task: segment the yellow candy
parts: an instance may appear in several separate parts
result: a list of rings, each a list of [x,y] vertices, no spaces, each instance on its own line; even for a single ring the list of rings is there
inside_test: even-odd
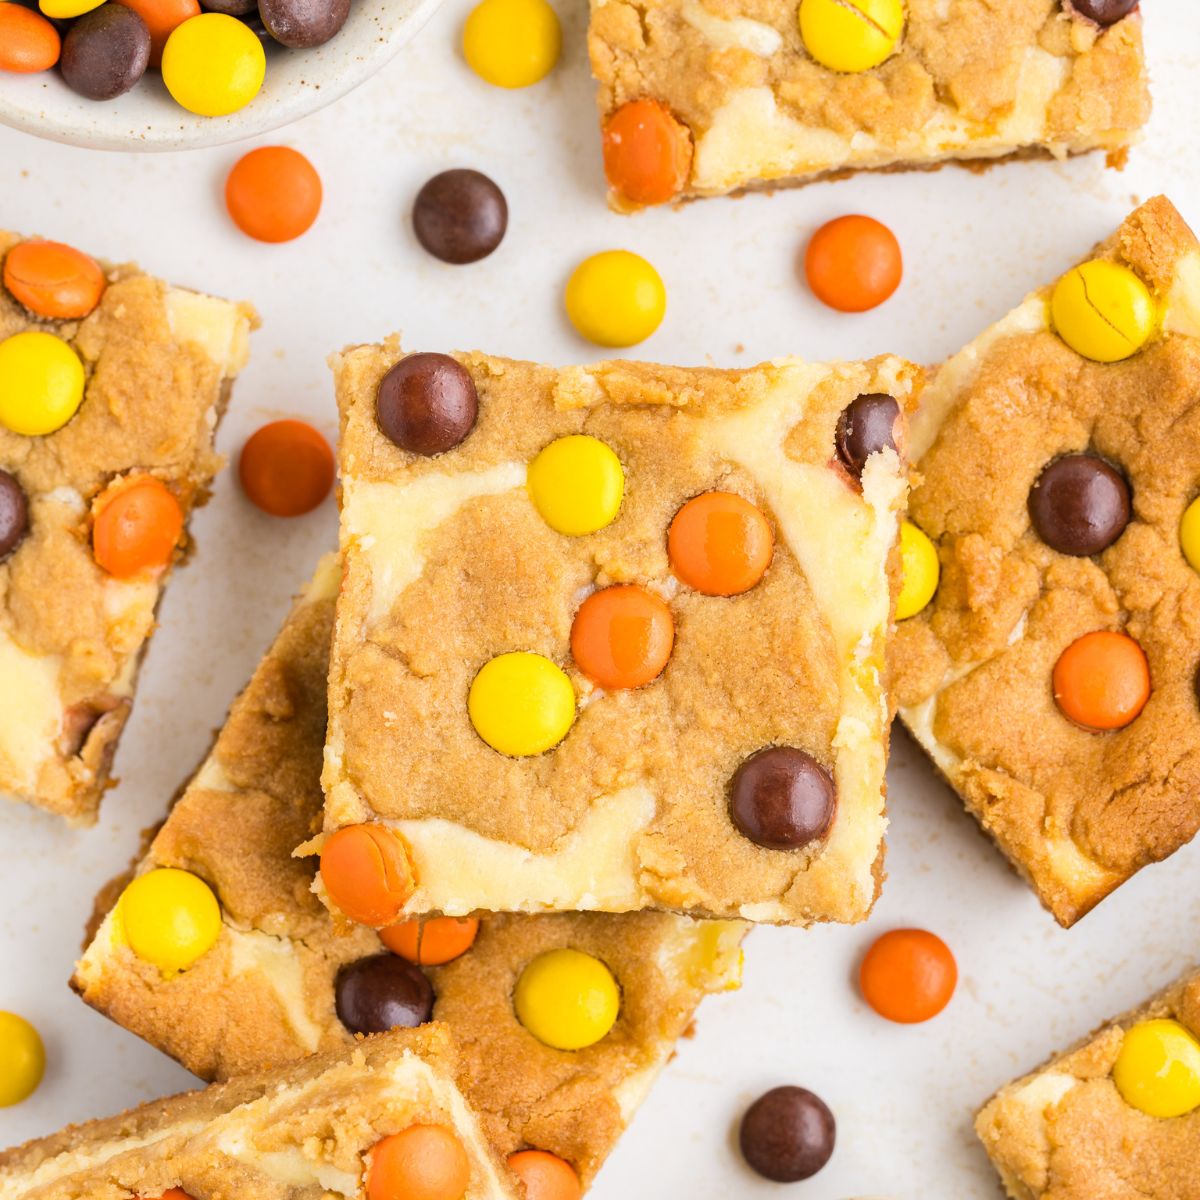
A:
[[[211,889],[201,879],[187,871],[173,868],[160,868],[140,876],[127,886],[120,898],[118,912],[121,929],[126,940],[137,955],[169,974],[191,966],[217,941],[222,925],[219,905]]]
[[[617,1018],[620,1006],[620,993],[616,982],[608,968],[596,958],[576,950],[563,948],[545,952],[530,962],[521,973],[514,992],[514,1005],[519,1022],[539,1041],[559,1050],[577,1050],[596,1043],[608,1034]]]
[[[1200,571],[1200,497],[1196,497],[1188,506],[1181,521],[1179,535],[1182,551],[1187,561],[1195,570]]]
[[[45,1065],[45,1052],[41,1037],[31,1023],[15,1013],[0,1011],[0,1107],[8,1107],[22,1102],[36,1090],[43,1077]]]
[[[936,549],[926,534],[908,520],[901,523],[900,542],[903,580],[896,608],[896,620],[902,620],[918,614],[928,605],[938,586],[940,570]]]
[[[805,47],[814,60],[832,70],[851,73],[863,72],[882,64],[894,51],[903,30],[905,15],[902,0],[800,0],[799,25]]]
[[[661,278],[651,264],[636,254],[626,251],[609,251],[590,256],[575,269],[566,287],[565,305],[568,316],[577,331],[585,338],[599,345],[609,347],[629,347],[648,338],[660,325],[666,310],[666,291]]]
[[[554,747],[565,737],[575,719],[575,695],[570,680],[563,671],[548,659],[535,653],[513,652],[498,656],[484,665],[471,684],[468,699],[468,712],[473,725],[480,737],[497,752],[514,757],[538,755]]]
[[[82,15],[100,6],[106,0],[39,0],[39,6],[42,13],[50,19],[72,19]]]
[[[544,447],[528,467],[527,486],[532,501],[547,524],[560,533],[576,536],[592,533],[614,521],[622,502],[624,478],[622,466],[616,454],[603,442],[587,435],[571,435],[557,440]]]
[[[1056,283],[1051,302],[1051,316],[1055,330],[1065,343],[1082,356],[1095,361],[1109,363],[1128,358],[1142,348],[1154,331],[1157,317],[1156,305],[1145,283],[1131,269],[1107,260],[1092,260],[1069,271]]]
[[[506,88],[521,88],[537,83],[553,68],[559,57],[561,48],[561,28],[554,10],[545,0],[482,0],[469,15],[463,31],[463,51],[469,65],[487,83]]]
[[[74,415],[83,399],[85,380],[83,367],[76,353],[62,339],[41,331],[27,331],[11,336],[0,343],[0,424],[16,433],[31,436],[45,435],[62,427]]]
[[[1126,1032],[1113,1071],[1113,1080],[1119,1092],[1129,1105],[1153,1117],[1166,1118],[1181,1116],[1200,1106],[1200,1042],[1178,1022],[1166,1018],[1140,1022]]]
[[[258,38],[246,23],[224,14],[208,12],[190,18],[175,28],[168,38],[163,51],[161,69],[164,84],[176,102],[189,111],[202,116],[223,116],[243,108],[259,93],[265,74],[265,52]]]

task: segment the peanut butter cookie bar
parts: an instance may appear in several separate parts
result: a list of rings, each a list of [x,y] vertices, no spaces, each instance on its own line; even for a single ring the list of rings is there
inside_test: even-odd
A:
[[[919,370],[895,358],[826,365],[784,359],[749,370],[682,369],[620,362],[560,369],[473,355],[402,354],[397,342],[348,350],[337,359],[346,576],[339,596],[331,668],[319,889],[339,915],[377,928],[408,914],[659,908],[692,915],[790,924],[864,919],[880,885],[888,727],[887,659],[898,514],[905,500],[904,410],[914,402]]]
[[[246,363],[248,332],[258,321],[251,308],[162,283],[131,266],[105,267],[71,247],[0,232],[3,285],[0,289],[0,679],[0,795],[34,804],[82,825],[94,822],[120,733],[131,709],[139,661],[154,625],[155,609],[174,563],[186,547],[186,521],[221,465],[212,443],[234,377]]]
[[[940,368],[913,423],[913,450],[921,480],[912,495],[907,541],[911,606],[901,607],[896,646],[897,690],[902,719],[973,813],[1061,924],[1067,927],[1146,864],[1165,858],[1193,837],[1200,822],[1200,720],[1196,686],[1200,647],[1200,508],[1195,503],[1200,484],[1200,246],[1170,202],[1158,197],[1138,209],[1088,260],[1031,297]]]
[[[597,80],[610,204],[620,210],[755,187],[800,183],[850,170],[937,166],[949,160],[984,162],[1010,156],[1049,155],[1058,158],[1098,149],[1118,163],[1149,114],[1149,101],[1137,0],[811,0],[592,0],[589,48]]]

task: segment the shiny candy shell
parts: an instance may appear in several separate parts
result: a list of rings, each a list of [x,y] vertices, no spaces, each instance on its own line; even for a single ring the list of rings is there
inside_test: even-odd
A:
[[[117,912],[124,937],[137,956],[169,974],[188,968],[211,948],[219,936],[222,926],[220,908],[212,889],[193,873],[175,868],[158,868],[138,877],[127,886],[120,898]]]
[[[202,116],[225,116],[246,106],[259,92],[265,76],[265,51],[259,39],[247,24],[223,13],[205,12],[191,18],[174,29],[164,47],[161,67],[164,84],[176,102],[189,111]]]
[[[598,959],[574,949],[561,948],[540,954],[523,969],[514,991],[514,1006],[520,1023],[537,1039],[547,1045],[560,1050],[576,1050],[595,1044],[608,1034],[617,1019],[620,1007],[620,991],[608,967]]]
[[[1179,535],[1182,552],[1190,566],[1200,572],[1200,497],[1196,497],[1188,506],[1181,521]]]
[[[1200,1106],[1200,1042],[1178,1022],[1168,1019],[1155,1019],[1138,1023],[1126,1032],[1113,1071],[1113,1081],[1124,1100],[1133,1107],[1153,1117],[1166,1119],[1185,1115]]]
[[[482,667],[471,684],[468,699],[469,717],[479,736],[496,751],[514,757],[538,755],[554,747],[565,737],[575,719],[575,694],[570,680],[562,670],[547,658],[531,652],[512,652],[493,658]]]
[[[801,34],[806,49],[815,61],[834,71],[850,73],[862,72],[882,64],[894,51],[903,30],[905,15],[902,0],[801,0],[798,15]]]
[[[940,568],[936,549],[926,534],[908,520],[904,520],[901,525],[900,538],[903,580],[896,606],[896,620],[903,620],[918,614],[928,605],[936,591],[939,582]]]
[[[75,413],[83,399],[85,382],[84,370],[77,354],[65,341],[51,334],[40,331],[26,331],[14,335],[0,342],[0,424],[19,435],[36,436],[52,433],[66,424]]]
[[[604,347],[621,348],[632,346],[648,338],[662,322],[666,309],[666,289],[656,269],[641,256],[625,250],[613,250],[596,254],[584,260],[571,275],[565,291],[564,302],[568,317],[579,334],[590,341]]]
[[[23,1017],[12,1012],[0,1011],[0,1108],[18,1104],[32,1095],[42,1080],[45,1066],[45,1052],[42,1040],[35,1027]]]
[[[542,449],[529,466],[527,480],[529,495],[541,516],[555,531],[571,536],[580,536],[598,531],[612,522],[620,509],[624,488],[624,473],[619,459],[613,450],[602,441],[588,435],[571,435],[556,440]]]
[[[470,67],[479,77],[496,86],[512,89],[526,87],[536,83],[549,73],[559,58],[561,47],[561,28],[555,11],[546,0],[482,0],[469,15],[463,30],[463,53]]]
[[[1110,363],[1128,358],[1141,349],[1153,334],[1157,321],[1157,307],[1146,284],[1129,268],[1108,260],[1092,260],[1074,268],[1061,277],[1054,289],[1051,300],[1051,315],[1054,329],[1066,344],[1082,356],[1097,362]]]

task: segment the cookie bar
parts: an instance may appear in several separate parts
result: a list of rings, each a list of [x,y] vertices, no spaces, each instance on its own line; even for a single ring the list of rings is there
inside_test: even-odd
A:
[[[910,519],[932,542],[928,558],[942,575],[931,604],[898,626],[896,683],[901,717],[969,808],[1061,924],[1067,927],[1142,867],[1169,855],[1192,837],[1200,824],[1200,717],[1196,687],[1200,621],[1200,553],[1188,541],[1186,515],[1200,490],[1200,412],[1194,403],[1200,370],[1200,247],[1170,202],[1158,197],[1135,211],[1091,259],[1031,297],[940,368],[913,423],[912,448],[921,479],[911,496]]]
[[[455,1083],[457,1060],[453,1042],[444,1026],[386,1033],[279,1070],[250,1075],[203,1090],[149,1103],[123,1114],[78,1125],[0,1155],[0,1200],[129,1200],[130,1195],[163,1200],[217,1196],[229,1200],[290,1200],[423,1194],[412,1175],[424,1150],[462,1185],[463,1200],[513,1200],[516,1192]]]
[[[462,1087],[494,1145],[507,1154],[532,1145],[571,1162],[585,1184],[591,1180],[708,993],[738,986],[742,926],[655,913],[606,914],[498,915],[482,919],[472,946],[469,925],[452,962],[423,935],[419,949],[403,939],[412,927],[383,932],[388,944],[425,964],[421,969],[388,950],[374,931],[358,925],[339,930],[312,891],[313,859],[292,857],[292,848],[320,824],[323,799],[320,784],[329,643],[340,570],[335,556],[328,557],[234,707],[206,762],[182,793],[136,868],[137,876],[159,878],[166,867],[204,879],[221,901],[210,944],[184,969],[166,972],[134,951],[115,903],[129,879],[118,880],[97,902],[97,928],[72,981],[88,1003],[168,1053],[201,1078],[223,1078],[347,1045],[355,1032],[398,1019],[411,1023],[432,1017],[451,1026],[460,1048]],[[519,1022],[510,999],[527,963],[568,947],[605,964],[620,985],[620,1010],[610,1030],[590,1046],[567,1052],[542,1043]],[[176,893],[161,911],[187,905]]]
[[[798,0],[591,0],[590,57],[597,80],[610,203],[619,210],[748,188],[799,183],[851,170],[933,167],[952,160],[984,162],[1010,156],[1050,155],[1056,158],[1100,149],[1118,164],[1150,112],[1140,15],[1133,0]]]
[[[341,420],[342,544],[346,565],[332,645],[320,892],[340,915],[377,927],[401,916],[436,912],[663,909],[702,916],[791,924],[864,919],[880,886],[888,728],[887,665],[893,550],[908,483],[901,457],[905,408],[914,402],[919,371],[896,358],[821,366],[786,358],[749,370],[681,369],[623,362],[559,369],[474,355],[403,354],[396,342],[347,350],[335,362]]]
[[[0,678],[0,796],[30,802],[80,825],[94,822],[122,727],[130,713],[139,661],[154,625],[156,605],[185,538],[185,522],[221,465],[212,443],[234,377],[246,363],[248,332],[258,321],[252,309],[163,283],[130,266],[104,268],[72,248],[0,232],[4,286],[0,288]]]
[[[979,1113],[974,1126],[1013,1200],[1093,1200],[1101,1196],[1154,1197],[1158,1200],[1187,1200],[1195,1195],[1200,1132],[1200,973],[1192,973],[1132,1012],[1117,1018],[1070,1050],[998,1092]]]

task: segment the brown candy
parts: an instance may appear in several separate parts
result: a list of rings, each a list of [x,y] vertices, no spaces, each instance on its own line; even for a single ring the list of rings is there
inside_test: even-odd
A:
[[[810,755],[800,749],[784,746],[760,750],[742,763],[733,777],[730,801],[730,817],[741,834],[754,843],[767,848],[785,850],[800,848],[824,837],[832,823],[836,808],[836,789],[830,773]]]
[[[900,416],[900,408],[895,399],[888,395],[872,393],[858,396],[840,415],[836,429],[835,442],[838,455],[851,474],[859,478],[869,456],[885,448],[897,449],[896,424]]]
[[[739,1137],[741,1151],[748,1165],[765,1178],[778,1182],[794,1182],[809,1178],[823,1168],[832,1156],[836,1138],[836,1124],[832,1113],[820,1098],[806,1089],[784,1085],[767,1092],[748,1109],[741,1123]]]
[[[425,975],[418,967],[395,955],[382,953],[342,966],[335,981],[335,1007],[339,1019],[350,1032],[366,1035],[396,1028],[413,1028],[430,1020],[434,1001],[433,989]]]
[[[1113,544],[1124,531],[1131,517],[1130,491],[1124,477],[1112,466],[1096,455],[1080,453],[1062,456],[1045,467],[1029,492],[1028,507],[1032,523],[1039,537],[1051,548],[1068,555],[1082,557],[1098,554]]]
[[[450,356],[433,353],[417,353],[402,359],[384,377],[379,386],[376,401],[376,418],[381,432],[400,448],[424,456],[441,454],[459,445],[473,429],[478,415],[478,399],[475,385],[466,369]]]
[[[130,90],[141,78],[150,62],[151,42],[149,29],[140,15],[118,3],[106,3],[82,16],[72,24],[62,42],[60,68],[65,82],[77,93],[96,101],[110,100]]]
[[[238,17],[244,17],[256,12],[258,7],[258,0],[200,0],[202,10]]]
[[[472,263],[489,255],[498,247],[506,232],[508,216],[507,204],[503,192],[489,177],[477,171],[466,169],[453,169],[435,176],[422,187],[416,198],[413,213],[414,231],[421,244],[430,254],[447,263],[458,264]]]
[[[1138,7],[1139,0],[1064,0],[1064,7],[1069,11],[1073,11],[1103,27],[1111,26]]]
[[[24,492],[15,477],[6,471],[0,469],[0,562],[13,552],[23,539],[28,531],[28,507]]]
[[[276,41],[291,48],[302,49],[318,46],[330,40],[344,25],[349,12],[349,0],[260,0],[258,7],[260,17],[267,30]]]

